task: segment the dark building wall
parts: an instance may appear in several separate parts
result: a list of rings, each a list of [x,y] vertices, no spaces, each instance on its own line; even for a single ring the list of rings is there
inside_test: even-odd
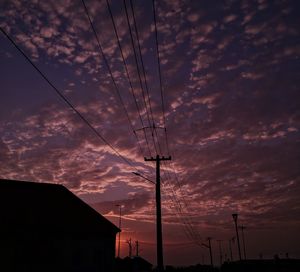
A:
[[[77,237],[76,234],[71,236],[66,234],[53,233],[49,233],[41,231],[31,232],[25,232],[20,231],[17,233],[1,233],[0,254],[0,271],[24,271],[28,272],[43,271],[74,271],[86,272],[113,271],[115,248],[115,235],[103,235],[89,234],[85,237],[80,233]]]

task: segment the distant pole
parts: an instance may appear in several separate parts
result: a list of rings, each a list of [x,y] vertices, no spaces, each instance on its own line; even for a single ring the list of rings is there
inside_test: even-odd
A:
[[[232,214],[232,215],[235,225],[236,233],[238,248],[239,255],[239,259],[240,261],[242,260],[241,255],[240,245],[239,236],[238,227],[237,223],[238,215],[239,214],[236,213]]]
[[[139,242],[138,241],[134,242],[136,243],[136,255],[138,258],[139,254]]]
[[[229,243],[230,257],[231,263],[233,260],[232,247],[231,241],[232,243],[233,238],[231,238],[230,240],[229,238]]]
[[[121,233],[121,218],[122,212],[121,214],[122,205],[118,204],[115,206],[119,207],[119,227],[120,231],[118,235],[118,252],[117,257],[120,258],[120,249]]]
[[[131,238],[125,242],[128,244],[129,248],[129,256],[131,259],[132,255],[132,242]]]
[[[246,252],[245,241],[244,234],[244,230],[246,227],[242,225],[241,227],[240,225],[240,228],[242,232],[242,238],[243,244],[244,258],[246,261]]]
[[[223,260],[222,251],[222,240],[217,240],[217,241],[219,245],[219,252],[220,262],[220,266],[222,266],[222,258]]]
[[[166,157],[157,155],[156,158],[150,157],[152,158],[148,158],[144,157],[145,161],[155,161],[156,163],[156,218],[157,238],[157,264],[158,272],[160,272],[164,271],[163,252],[162,230],[161,211],[161,202],[160,181],[160,161],[164,161],[171,160],[171,157]]]
[[[208,241],[209,247],[210,259],[212,268],[213,266],[213,259],[212,255],[211,240],[213,238],[209,237],[207,239]]]

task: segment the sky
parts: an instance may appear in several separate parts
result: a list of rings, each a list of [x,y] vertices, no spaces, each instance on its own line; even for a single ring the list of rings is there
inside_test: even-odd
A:
[[[172,161],[161,163],[164,254],[165,264],[184,265],[209,262],[208,250],[199,244],[206,243],[206,238],[211,236],[215,264],[219,264],[219,250],[217,240],[221,240],[223,258],[229,257],[228,240],[236,234],[231,214],[237,212],[239,225],[243,224],[248,258],[273,258],[273,254],[300,258],[300,169],[299,137],[300,109],[300,68],[299,1],[285,0],[230,1],[162,0],[155,2],[157,33],[155,29],[152,2],[132,0],[134,18],[129,0],[124,1],[109,1],[113,22],[105,0],[84,0],[102,49],[102,55],[81,0],[37,1],[1,0],[0,25],[51,82],[97,131],[101,138],[93,132],[24,58],[2,33],[0,33],[0,178],[62,184],[118,226],[118,204],[122,205],[121,257],[128,255],[127,238],[140,241],[140,255],[156,264],[155,231],[155,185],[131,172],[138,172],[155,182],[155,164],[144,161],[144,157],[172,155]],[[123,61],[113,23],[116,28],[126,67]],[[238,259],[236,242],[233,246],[234,259]],[[139,70],[137,69],[132,41],[133,39]],[[143,76],[139,45],[146,77]],[[126,11],[129,19],[130,29],[127,22]],[[156,32],[159,54],[156,46]]]

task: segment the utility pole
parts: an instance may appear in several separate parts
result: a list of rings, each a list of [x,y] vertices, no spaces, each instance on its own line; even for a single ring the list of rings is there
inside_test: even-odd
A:
[[[132,255],[132,242],[131,237],[130,239],[125,242],[129,245],[129,256],[131,259]]]
[[[232,242],[234,242],[234,238],[236,237],[233,237],[228,240],[229,242],[230,257],[231,263],[233,260],[232,245]]]
[[[212,268],[213,266],[213,259],[212,254],[211,239],[213,238],[209,237],[207,238],[208,240],[209,244],[209,248],[211,263]]]
[[[136,257],[140,256],[139,255],[139,242],[138,241],[134,242],[136,243],[136,248],[135,246],[136,250]]]
[[[209,249],[210,257],[210,261],[212,268],[213,266],[213,259],[212,255],[211,240],[213,238],[209,237],[207,238],[208,244],[208,245],[204,243],[200,244],[203,246]]]
[[[246,229],[246,227],[242,225],[243,226],[238,227],[241,229],[242,233],[243,248],[244,254],[244,260],[246,260],[246,249],[245,244],[244,233],[244,229]]]
[[[164,271],[163,252],[162,229],[161,212],[161,202],[160,181],[160,161],[164,161],[171,160],[171,156],[167,157],[161,156],[157,155],[156,158],[150,157],[152,158],[148,158],[144,157],[145,161],[155,161],[156,163],[156,215],[156,222],[157,242],[157,264],[158,272],[162,272]]]
[[[236,213],[232,214],[232,216],[235,224],[236,234],[238,247],[239,257],[240,262],[242,258],[241,259],[241,255],[240,243],[239,239],[238,224],[237,223],[238,215],[239,214]]]
[[[117,257],[120,258],[120,249],[121,233],[121,215],[122,205],[118,204],[115,206],[119,207],[119,227],[120,231],[118,235],[118,252]]]

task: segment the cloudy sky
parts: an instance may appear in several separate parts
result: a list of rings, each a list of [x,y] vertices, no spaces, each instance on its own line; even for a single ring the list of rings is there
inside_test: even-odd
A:
[[[238,212],[240,224],[245,225],[247,255],[257,259],[260,253],[267,257],[288,252],[291,257],[300,257],[300,198],[300,158],[299,147],[300,89],[299,2],[295,0],[249,1],[160,0],[156,2],[157,35],[161,73],[161,89],[152,1],[125,0],[127,10],[123,1],[109,1],[111,16],[106,1],[84,0],[100,44],[93,31],[81,0],[39,1],[1,0],[0,26],[16,43],[51,82],[98,132],[98,137],[38,73],[1,32],[0,39],[0,164],[0,178],[57,183],[62,184],[113,222],[118,224],[118,208],[114,205],[122,203],[123,223],[121,257],[128,254],[126,239],[139,240],[142,255],[155,264],[155,203],[154,184],[131,173],[136,170],[151,180],[155,181],[155,169],[153,163],[144,161],[144,156],[171,155],[173,160],[162,164],[162,191],[165,264],[190,264],[209,261],[207,249],[195,244],[204,242],[207,236],[213,237],[214,262],[219,263],[217,240],[222,240],[223,255],[229,256],[228,241],[235,234],[231,213]],[[234,258],[238,254],[234,244]],[[152,130],[153,122],[157,128]]]

